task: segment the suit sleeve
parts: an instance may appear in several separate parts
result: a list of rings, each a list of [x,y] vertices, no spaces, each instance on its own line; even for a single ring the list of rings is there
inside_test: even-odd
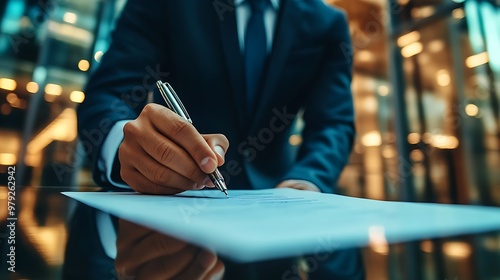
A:
[[[303,141],[297,156],[297,162],[283,179],[296,179],[309,181],[319,187],[322,192],[336,192],[335,184],[339,177],[342,170],[348,161],[355,133],[354,122],[354,113],[351,89],[352,69],[352,60],[350,35],[345,15],[339,13],[329,29],[327,37],[327,47],[326,58],[317,80],[313,86],[304,108],[304,116],[305,126],[302,133]]]
[[[99,66],[90,77],[85,89],[86,99],[77,109],[79,137],[91,162],[94,178],[97,184],[104,187],[111,185],[102,169],[102,162],[99,161],[103,144],[114,124],[121,120],[129,120],[137,117],[147,101],[148,93],[153,87],[157,79],[165,79],[168,74],[161,71],[160,64],[164,59],[162,50],[165,50],[164,33],[164,25],[161,21],[162,17],[160,12],[165,9],[162,5],[167,1],[135,0],[129,0],[125,7],[113,33],[110,47],[103,57]],[[111,176],[117,177],[117,173]]]

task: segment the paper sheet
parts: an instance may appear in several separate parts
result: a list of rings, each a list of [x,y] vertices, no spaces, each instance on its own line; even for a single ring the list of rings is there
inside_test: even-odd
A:
[[[174,196],[157,196],[132,193],[115,193],[67,192],[63,194],[108,213],[206,248],[241,262],[257,261],[274,258],[326,252],[342,248],[364,246],[371,243],[390,243],[495,230],[500,230],[500,208],[379,201],[287,189],[270,189],[245,191],[229,190],[229,200],[221,192],[213,190],[190,191]]]

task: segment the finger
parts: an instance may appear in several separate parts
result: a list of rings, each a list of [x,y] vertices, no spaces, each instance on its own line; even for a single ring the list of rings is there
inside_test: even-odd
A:
[[[275,187],[277,188],[289,188],[291,184],[290,181],[291,180],[286,180],[282,182]]]
[[[229,146],[229,142],[228,140],[224,135],[220,134],[205,134],[207,135],[203,135],[203,137],[215,153],[217,157],[217,165],[220,166],[224,164],[225,160],[225,155],[227,151]]]
[[[170,110],[162,106],[155,104],[148,104],[142,111],[151,116],[149,119],[151,120],[153,125],[159,132],[167,137],[187,151],[199,166],[205,174],[211,173],[216,169],[217,165],[216,157],[213,151],[200,134],[191,124]]]
[[[181,273],[173,279],[179,280],[183,280],[187,279],[192,280],[204,279],[206,275],[210,272],[215,265],[217,261],[217,256],[209,251],[202,249],[195,258],[189,265],[188,267],[184,269]]]
[[[301,190],[306,188],[307,187],[306,185],[301,183],[296,183],[289,182],[285,183],[282,183],[275,188],[290,188],[297,189]]]
[[[278,188],[290,188],[300,190],[304,190],[311,191],[320,192],[320,189],[315,185],[306,181],[302,180],[285,180],[275,187]]]
[[[145,156],[151,157],[160,164],[169,168],[170,169],[191,180],[202,184],[207,177],[207,176],[200,168],[191,155],[176,143],[169,139],[153,128],[151,123],[146,122],[129,122],[124,129],[125,136],[132,135],[134,141],[127,141],[127,143],[137,143],[137,147],[134,147],[134,152],[136,153],[136,157],[132,157],[133,161],[136,159],[140,159]],[[136,151],[143,151],[143,153],[139,153]],[[147,129],[149,125],[151,128]],[[147,177],[151,179],[154,177]]]
[[[134,166],[138,171],[155,184],[179,189],[181,190],[200,189],[204,187],[204,186],[210,182],[203,182],[198,183],[190,179],[185,177],[177,172],[159,163],[153,158],[149,157],[149,155],[147,155],[138,160],[134,161]],[[198,171],[199,169],[195,164],[194,166]],[[204,175],[204,179],[208,176]]]
[[[126,253],[130,256],[134,256],[136,262],[145,263],[153,260],[163,256],[174,255],[181,251],[186,249],[189,245],[185,242],[163,234],[150,230],[151,234],[139,241],[135,243],[133,248]]]
[[[183,191],[182,189],[172,187],[168,187],[164,185],[160,185],[153,182],[144,176],[139,170],[133,168],[121,173],[121,178],[133,189],[138,192],[148,194],[162,194],[169,195],[176,194]]]
[[[213,268],[204,278],[204,279],[209,280],[219,280],[223,279],[225,270],[224,264],[219,260],[218,260],[216,264]]]
[[[121,165],[120,174],[122,179],[135,190],[140,192],[164,194],[172,194],[180,192],[186,189],[192,189],[197,186],[195,183],[170,170],[156,162],[146,153],[142,149],[137,143],[129,141],[124,141],[120,146],[118,155]]]
[[[142,240],[146,240],[149,235],[153,232],[151,229],[137,225],[137,224],[129,222],[120,218],[118,227],[119,229],[119,233],[117,236],[117,250],[126,251],[132,250],[132,247]]]
[[[175,278],[177,274],[182,274],[184,270],[186,270],[197,256],[199,249],[193,246],[187,246],[182,250],[174,254],[160,257],[152,260],[139,267],[137,275],[137,279],[170,279]]]
[[[117,237],[117,255],[115,261],[115,265],[117,272],[124,273],[134,271],[138,265],[133,264],[136,263],[136,259],[131,259],[129,252],[133,251],[136,246],[136,244],[142,240],[146,240],[152,231],[143,227],[134,224],[119,218],[119,233]],[[139,264],[143,263],[143,261],[139,261]]]

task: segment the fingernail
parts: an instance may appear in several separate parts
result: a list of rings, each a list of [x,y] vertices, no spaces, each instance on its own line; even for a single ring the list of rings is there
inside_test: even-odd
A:
[[[221,156],[223,159],[225,155],[224,149],[220,146],[219,147],[218,145],[214,147],[215,152]]]
[[[217,165],[216,161],[213,158],[209,157],[205,157],[200,163],[200,165],[203,171],[207,173],[209,172],[213,172],[216,169]]]

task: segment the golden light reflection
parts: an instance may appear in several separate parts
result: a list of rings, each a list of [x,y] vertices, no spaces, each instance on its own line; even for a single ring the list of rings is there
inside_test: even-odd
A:
[[[430,16],[435,13],[434,12],[435,10],[433,6],[425,6],[421,7],[416,7],[411,10],[411,13],[412,17],[417,18],[425,18]]]
[[[15,154],[9,153],[0,153],[0,164],[3,165],[12,165],[16,164],[17,160],[17,156]]]
[[[416,55],[422,52],[423,48],[423,47],[422,43],[418,42],[414,42],[402,48],[401,53],[405,58],[408,58]]]
[[[414,31],[409,33],[408,33],[398,38],[397,43],[399,47],[404,47],[420,40],[420,34],[418,31]]]
[[[86,70],[87,72],[90,67],[90,65],[89,61],[83,59],[78,62],[78,67],[81,71],[85,72]]]
[[[62,222],[40,227],[34,216],[37,197],[37,193],[30,187],[24,189],[23,193],[20,195],[23,202],[23,206],[19,214],[18,219],[24,221],[19,224],[26,233],[27,238],[40,250],[45,261],[50,265],[61,265],[63,262],[65,245],[67,238],[66,228]]]
[[[381,96],[387,96],[389,94],[390,90],[388,86],[386,85],[380,85],[378,88],[378,94]]]
[[[77,133],[76,128],[77,124],[76,118],[76,114],[75,109],[67,108],[49,124],[37,135],[30,141],[28,145],[27,150],[29,154],[34,154],[39,153],[48,145],[54,140],[59,141],[70,142],[76,139]]]
[[[463,9],[462,8],[458,8],[452,11],[452,15],[454,19],[461,19],[465,17],[465,13]]]
[[[459,144],[459,140],[455,136],[445,135],[437,134],[439,135],[432,135],[431,141],[431,145],[437,148],[442,149],[453,149],[457,148]]]
[[[433,243],[431,241],[427,240],[420,242],[420,247],[423,252],[428,253],[432,253],[434,249],[433,247]]]
[[[474,68],[487,63],[489,62],[489,58],[487,52],[482,52],[484,53],[481,53],[468,57],[465,62],[467,67],[470,68]]]
[[[473,104],[467,104],[465,108],[465,113],[469,116],[474,117],[478,115],[479,111],[479,107],[477,105]]]
[[[44,254],[45,259],[48,264],[53,265],[61,265],[64,260],[64,246],[65,242],[60,242],[66,240],[67,236],[66,231],[64,224],[59,224],[55,225],[40,227],[28,227],[26,228],[34,242],[40,249]]]
[[[59,96],[61,95],[63,90],[61,86],[56,84],[50,84],[50,83],[45,86],[45,90],[46,94],[55,96]]]
[[[14,93],[9,93],[6,97],[7,102],[9,103],[12,108],[26,109],[26,101],[19,99],[17,95]]]
[[[382,143],[382,139],[379,131],[371,131],[362,136],[361,141],[362,144],[367,147],[376,147],[381,145]]]
[[[92,42],[93,35],[91,32],[81,28],[76,27],[72,25],[64,23],[60,23],[52,21],[49,21],[47,25],[47,29],[57,37],[63,39],[71,38],[72,40],[76,40],[84,42]]]
[[[81,91],[72,91],[70,94],[70,100],[73,102],[77,103],[81,103],[83,102],[85,98],[85,94]]]
[[[355,59],[361,62],[370,62],[375,60],[375,56],[372,52],[365,50],[361,50],[356,53],[356,55]]]
[[[16,89],[17,85],[17,83],[15,80],[7,78],[0,78],[0,88],[6,90],[12,91]]]
[[[31,93],[37,93],[39,89],[39,87],[37,83],[32,81],[32,82],[27,83],[26,88],[27,91]]]
[[[74,13],[70,12],[66,12],[63,16],[63,20],[68,23],[72,24],[76,23],[77,19],[77,15]]]
[[[6,97],[7,103],[8,101],[11,105],[17,103],[19,99],[18,98],[16,94],[14,93],[9,93]]]
[[[8,194],[8,189],[5,187],[0,187],[0,201],[5,200],[7,200]],[[8,213],[8,208],[6,207],[0,207],[0,220],[5,221],[7,217]]]
[[[18,153],[21,146],[21,134],[18,132],[7,130],[1,130],[0,133],[0,154],[3,153],[10,154],[14,154],[14,155]]]
[[[423,135],[422,139],[424,143],[425,142],[426,144],[430,144],[432,143],[432,139],[433,135],[431,133],[427,132],[426,131]]]
[[[389,247],[385,236],[385,231],[384,227],[380,226],[376,225],[378,226],[370,226],[368,230],[369,238],[369,244],[371,249],[375,252],[384,255],[388,255],[389,251]]]
[[[466,258],[470,256],[472,252],[470,245],[464,242],[447,242],[443,244],[443,253],[447,255],[454,258],[458,258],[461,259]]]
[[[392,147],[390,146],[385,146],[382,151],[382,155],[383,157],[388,159],[393,158],[395,158],[397,154],[396,150]]]
[[[301,144],[302,142],[302,137],[299,135],[291,135],[289,139],[289,141],[290,145],[295,146],[297,146]]]
[[[419,133],[413,132],[408,135],[408,141],[409,143],[414,145],[419,143],[421,138]]]
[[[424,155],[422,151],[417,149],[410,152],[410,158],[411,158],[413,162],[419,162],[423,161],[424,157]]]
[[[362,102],[362,108],[365,113],[375,113],[377,112],[378,104],[377,100],[375,96],[370,95],[363,98],[361,102]]]
[[[437,53],[445,49],[445,43],[441,40],[434,40],[430,42],[429,42],[427,46],[427,48],[430,52],[435,53]]]
[[[25,163],[27,166],[38,167],[36,166],[41,166],[42,162],[42,153],[27,153],[25,157]]]
[[[439,85],[443,87],[447,86],[450,84],[451,80],[450,76],[447,70],[443,69],[437,72],[436,80],[438,84]]]

